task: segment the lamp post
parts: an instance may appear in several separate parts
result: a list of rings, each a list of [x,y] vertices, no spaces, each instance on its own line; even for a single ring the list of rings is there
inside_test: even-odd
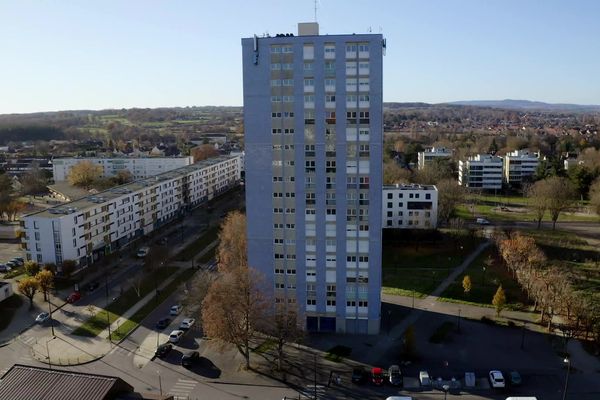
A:
[[[459,307],[458,311],[457,322],[457,331],[460,332],[461,313],[461,309]]]
[[[109,343],[113,344],[112,343],[112,339],[110,327],[111,324],[110,319],[110,313],[108,309],[109,303],[109,297],[108,278],[108,274],[105,274],[105,294],[106,310],[108,329],[108,335]]]
[[[49,346],[48,344],[49,340],[47,340],[46,343],[47,357],[48,361],[49,369],[52,369],[52,367],[49,351]]]
[[[314,399],[317,400],[317,357],[316,353],[313,354],[314,358]]]
[[[444,400],[448,399],[447,398],[447,394],[450,388],[450,386],[448,384],[444,384],[442,387],[442,388],[444,392]]]
[[[485,274],[486,268],[484,265],[482,268],[483,273],[482,278],[482,285],[485,285]]]
[[[562,400],[565,400],[567,392],[569,379],[571,365],[570,360],[567,356],[566,358],[564,358],[563,362],[567,364],[567,371],[566,376],[564,389],[563,393]]]
[[[51,304],[49,294],[48,296],[48,303],[49,315],[51,326],[51,332],[53,337],[55,337],[54,326],[53,318],[52,313]]]

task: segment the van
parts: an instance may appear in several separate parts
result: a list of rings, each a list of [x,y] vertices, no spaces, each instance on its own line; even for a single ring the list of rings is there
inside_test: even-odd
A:
[[[420,371],[419,374],[419,379],[421,386],[431,386],[431,381],[429,375],[427,371]]]

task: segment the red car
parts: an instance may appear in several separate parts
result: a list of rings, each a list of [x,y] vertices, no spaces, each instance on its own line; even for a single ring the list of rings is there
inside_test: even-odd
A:
[[[73,303],[77,301],[81,298],[81,293],[77,291],[72,293],[67,297],[66,301],[69,303]]]
[[[371,383],[377,386],[382,386],[383,384],[384,379],[383,372],[382,368],[374,367],[371,371]]]

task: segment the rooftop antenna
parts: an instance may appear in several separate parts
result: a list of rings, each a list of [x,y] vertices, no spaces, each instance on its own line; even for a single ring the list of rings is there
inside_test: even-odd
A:
[[[314,21],[317,22],[317,12],[318,4],[318,0],[314,0]]]

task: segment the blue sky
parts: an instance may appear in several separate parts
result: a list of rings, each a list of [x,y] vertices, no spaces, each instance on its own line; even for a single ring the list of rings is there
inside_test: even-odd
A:
[[[242,105],[241,38],[264,33],[297,32],[296,23],[314,20],[313,0],[278,0],[166,1],[136,0],[56,1],[0,0],[0,113],[45,111],[52,110],[207,105]],[[387,38],[387,54],[384,58],[384,100],[438,102],[461,100],[510,98],[600,105],[600,1],[510,0],[319,0],[318,17],[322,34],[381,32]]]

